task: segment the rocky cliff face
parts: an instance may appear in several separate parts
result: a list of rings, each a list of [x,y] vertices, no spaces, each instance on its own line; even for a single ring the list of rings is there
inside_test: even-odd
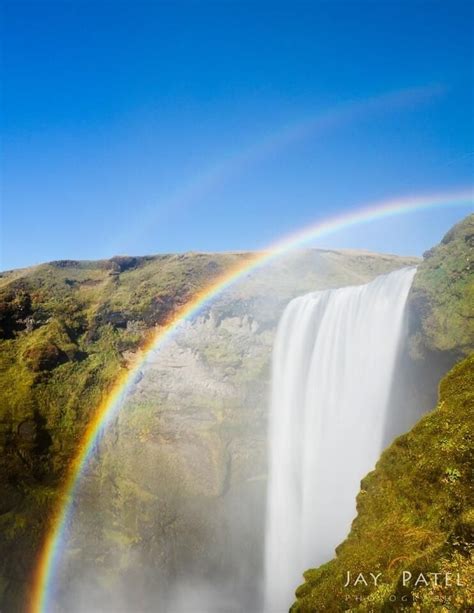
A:
[[[416,360],[441,361],[445,364],[453,364],[474,351],[474,320],[473,316],[474,292],[474,215],[471,215],[452,228],[445,236],[440,244],[425,253],[414,280],[410,298],[412,335],[411,340],[411,355]]]
[[[128,406],[102,441],[99,455],[82,487],[77,518],[76,544],[85,534],[92,535],[89,548],[81,547],[82,559],[111,570],[93,577],[89,585],[110,581],[114,570],[119,578],[136,570],[140,580],[158,588],[184,572],[203,581],[217,569],[223,575],[240,566],[243,555],[249,562],[243,574],[255,575],[260,555],[254,536],[262,520],[265,470],[265,416],[270,354],[274,329],[283,308],[291,297],[315,289],[364,282],[383,272],[413,264],[414,260],[369,254],[310,250],[297,253],[251,275],[213,303],[206,313],[186,327],[156,358],[128,401]],[[0,513],[1,535],[0,599],[4,610],[20,610],[34,555],[69,461],[79,439],[99,400],[155,325],[162,325],[174,310],[223,271],[248,258],[248,254],[190,255],[141,258],[118,258],[105,262],[59,262],[4,274],[0,277],[1,371],[0,443],[2,447]],[[68,594],[68,572],[73,572],[77,550],[70,549],[71,565],[65,565],[64,592]]]

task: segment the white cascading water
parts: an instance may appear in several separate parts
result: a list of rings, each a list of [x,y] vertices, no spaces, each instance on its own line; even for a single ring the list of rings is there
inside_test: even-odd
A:
[[[334,549],[346,536],[356,512],[355,501],[362,477],[373,468],[382,450],[391,385],[399,346],[404,332],[404,311],[415,268],[410,268],[384,275],[365,285],[316,292],[295,299],[287,306],[279,325],[273,353],[273,375],[269,435],[269,472],[265,556],[265,611],[272,613],[287,611],[294,599],[295,588],[301,583],[303,571],[329,560],[334,556]]]

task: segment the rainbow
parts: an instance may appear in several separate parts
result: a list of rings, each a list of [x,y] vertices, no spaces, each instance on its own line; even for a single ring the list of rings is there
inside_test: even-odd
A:
[[[53,515],[50,527],[39,555],[33,578],[28,607],[29,613],[47,613],[51,605],[55,572],[73,515],[73,502],[80,479],[101,435],[120,410],[128,393],[153,352],[159,349],[179,330],[183,323],[193,318],[215,297],[249,273],[262,267],[272,260],[292,249],[342,230],[389,217],[441,207],[474,205],[474,188],[429,195],[421,195],[381,201],[357,208],[311,225],[277,242],[266,249],[251,255],[249,259],[224,274],[198,293],[185,305],[176,312],[168,323],[157,331],[142,351],[130,369],[119,377],[110,392],[101,403],[87,427],[69,468],[58,506]]]
[[[165,201],[156,200],[151,209],[141,211],[137,228],[133,231],[127,226],[126,234],[115,239],[114,243],[122,249],[124,244],[129,244],[139,238],[147,228],[154,228],[162,216],[186,209],[243,172],[303,141],[311,137],[320,137],[328,131],[342,127],[355,121],[381,113],[387,113],[405,109],[415,108],[443,94],[446,89],[439,85],[428,85],[385,92],[365,98],[347,100],[338,105],[305,118],[283,125],[271,131],[265,136],[232,154],[223,157],[216,163],[200,169],[196,175],[183,183],[178,190],[169,194]],[[110,246],[109,250],[114,251],[115,247]]]

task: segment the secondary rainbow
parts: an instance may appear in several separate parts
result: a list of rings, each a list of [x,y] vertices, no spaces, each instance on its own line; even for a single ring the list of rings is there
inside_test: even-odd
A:
[[[28,608],[31,613],[47,613],[50,609],[55,571],[72,517],[72,504],[78,483],[98,440],[110,421],[115,417],[123,405],[128,391],[136,380],[139,373],[146,365],[151,353],[162,347],[180,328],[183,323],[193,318],[216,296],[249,273],[263,266],[272,260],[294,248],[344,229],[385,218],[439,207],[468,206],[474,205],[474,188],[427,195],[418,195],[376,202],[318,222],[297,232],[250,256],[234,268],[215,280],[207,287],[198,293],[185,305],[175,313],[166,325],[158,329],[129,370],[118,378],[113,387],[97,409],[80,442],[75,456],[70,465],[59,502],[38,558],[33,578]]]

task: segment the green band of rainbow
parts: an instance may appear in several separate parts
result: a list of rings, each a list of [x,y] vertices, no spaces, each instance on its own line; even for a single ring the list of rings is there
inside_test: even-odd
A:
[[[198,292],[187,304],[177,311],[167,325],[159,329],[141,353],[140,357],[130,370],[118,378],[109,394],[97,409],[93,418],[88,425],[69,468],[58,506],[54,514],[36,565],[28,607],[30,613],[46,613],[50,608],[54,575],[67,533],[67,527],[72,519],[72,503],[82,474],[101,434],[123,405],[128,391],[145,365],[151,353],[165,344],[180,328],[183,323],[193,317],[216,296],[247,274],[292,249],[344,229],[389,217],[438,207],[469,206],[474,205],[474,188],[462,190],[381,201],[338,215],[305,228],[289,236],[252,256],[242,264],[227,272],[202,291]]]

